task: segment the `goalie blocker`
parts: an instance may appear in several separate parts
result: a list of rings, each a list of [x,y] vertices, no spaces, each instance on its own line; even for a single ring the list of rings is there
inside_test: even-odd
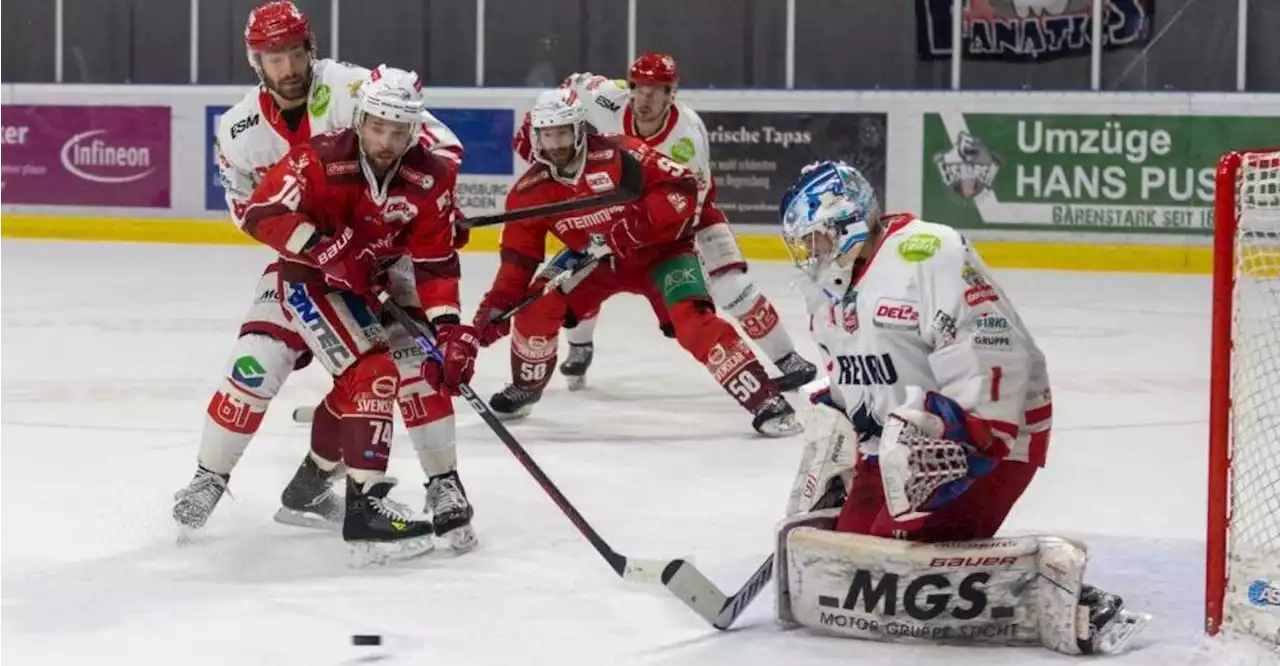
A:
[[[832,531],[839,509],[794,515],[782,522],[777,535],[777,619],[835,635],[879,641],[1004,646],[1043,646],[1065,654],[1118,653],[1149,620],[1151,616],[1118,609],[1121,600],[1082,583],[1088,556],[1085,545],[1059,536],[1027,536],[945,543],[910,542]]]

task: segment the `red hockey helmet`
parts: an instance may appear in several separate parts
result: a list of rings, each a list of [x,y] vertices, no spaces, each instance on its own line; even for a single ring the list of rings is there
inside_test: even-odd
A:
[[[296,44],[304,44],[314,53],[315,42],[308,18],[290,0],[274,0],[251,10],[244,32],[246,47],[250,64],[257,70],[259,66],[255,55],[267,51],[277,50]]]
[[[632,85],[648,85],[676,87],[679,80],[679,74],[675,59],[671,55],[653,52],[642,55],[635,60],[628,73],[628,82]]]

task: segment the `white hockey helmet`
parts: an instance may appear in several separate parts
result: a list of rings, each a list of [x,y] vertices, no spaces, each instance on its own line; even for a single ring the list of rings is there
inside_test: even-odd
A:
[[[537,135],[539,129],[563,126],[571,126],[573,130],[575,158],[585,149],[586,131],[586,112],[575,90],[557,88],[541,93],[536,100],[530,112],[532,155],[534,159],[550,166],[555,166],[542,155],[541,143]]]
[[[368,76],[360,85],[355,96],[354,124],[358,129],[367,114],[390,121],[410,124],[410,136],[416,136],[421,129],[427,110],[420,79],[415,72],[392,68],[382,64],[370,71]]]

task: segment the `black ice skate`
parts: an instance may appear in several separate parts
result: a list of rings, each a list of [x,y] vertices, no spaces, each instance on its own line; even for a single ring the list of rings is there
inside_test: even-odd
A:
[[[559,367],[560,373],[566,377],[569,391],[577,391],[586,387],[585,376],[591,364],[594,350],[593,343],[588,342],[581,344],[570,343],[568,357]]]
[[[435,535],[446,539],[453,550],[460,553],[469,551],[475,548],[478,543],[471,521],[474,513],[456,470],[432,477],[426,484],[426,503],[424,511],[430,514],[433,522]]]
[[[389,500],[386,496],[396,482],[393,478],[385,477],[361,484],[347,478],[346,507],[342,530],[343,537],[348,546],[351,564],[361,566],[411,559],[431,552],[434,548],[432,523],[427,520],[414,519],[407,507]]]
[[[792,352],[774,362],[781,374],[773,379],[781,392],[793,391],[814,380],[817,375],[817,367],[802,357],[796,352]]]
[[[783,396],[778,395],[768,400],[756,411],[752,424],[756,431],[765,436],[778,438],[792,436],[803,432],[803,427],[797,420],[795,411]]]
[[[541,399],[541,390],[519,387],[513,384],[508,386],[502,391],[493,395],[490,400],[490,407],[499,420],[513,420],[525,417],[531,413],[533,405]]]
[[[276,522],[299,527],[336,530],[342,527],[344,510],[342,500],[332,491],[331,482],[334,474],[322,470],[308,453],[283,492],[281,498],[281,506],[273,517]]]
[[[175,504],[173,510],[173,518],[181,527],[189,529],[198,529],[204,526],[213,510],[226,490],[230,475],[223,475],[207,469],[199,465],[197,471],[188,486],[175,493]]]
[[[1152,617],[1148,614],[1131,612],[1123,608],[1123,599],[1117,595],[1110,594],[1089,585],[1082,585],[1079,600],[1079,612],[1088,614],[1088,627],[1078,639],[1078,646],[1083,654],[1115,654],[1123,650],[1133,637],[1143,629]]]

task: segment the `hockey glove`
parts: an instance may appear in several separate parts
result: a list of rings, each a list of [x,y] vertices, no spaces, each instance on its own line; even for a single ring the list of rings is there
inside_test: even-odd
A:
[[[519,302],[519,298],[515,298],[498,291],[491,291],[484,296],[473,320],[473,327],[476,332],[479,345],[483,347],[488,347],[510,333],[511,322],[510,318],[500,321],[493,320],[498,315],[512,308]]]
[[[322,237],[301,253],[315,263],[324,274],[326,283],[333,287],[350,291],[363,297],[368,297],[372,295],[377,264],[376,255],[363,238],[356,234],[353,228],[347,227],[334,237]]]
[[[459,394],[459,386],[470,381],[474,373],[475,360],[478,353],[479,339],[475,327],[460,324],[444,324],[437,328],[436,344],[441,353],[442,360],[438,361],[434,358],[430,358],[423,363],[421,368],[422,376],[433,389],[446,395],[455,396]]]
[[[891,412],[881,442],[881,470],[890,511],[896,518],[910,511],[931,512],[953,501],[965,492],[975,480],[991,472],[1002,458],[1008,455],[1008,446],[991,436],[990,429],[983,420],[967,412],[955,401],[939,393],[909,387],[905,404]]]

